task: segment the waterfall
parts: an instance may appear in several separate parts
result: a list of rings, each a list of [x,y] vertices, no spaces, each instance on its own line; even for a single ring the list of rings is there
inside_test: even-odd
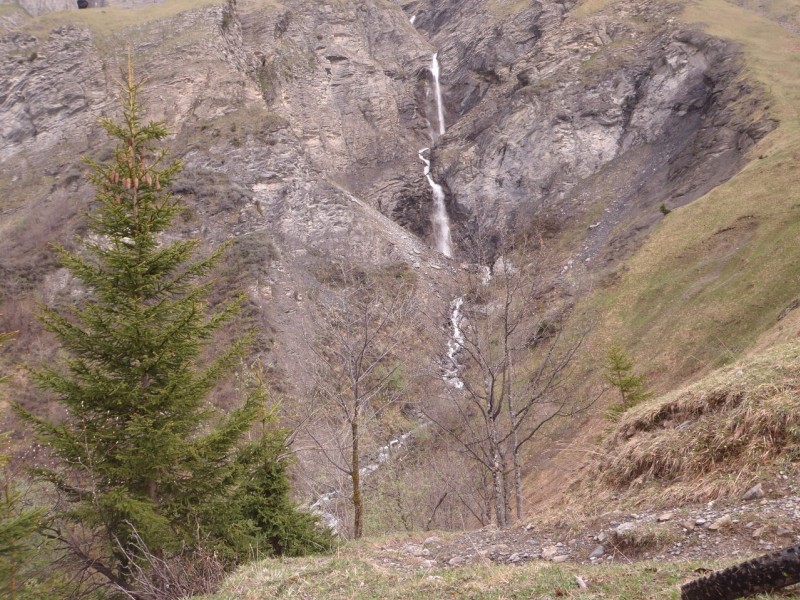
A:
[[[324,524],[335,533],[341,533],[343,524],[335,511],[338,500],[342,494],[339,490],[334,490],[320,496],[309,508],[311,512],[320,516]],[[407,432],[391,440],[388,444],[378,449],[375,460],[359,469],[360,477],[365,478],[378,470],[380,466],[390,460],[392,453],[403,448],[413,441],[413,432]]]
[[[424,157],[424,153],[431,149],[429,148],[424,148],[419,151],[419,157],[421,161],[425,164],[424,173],[425,177],[429,175],[431,166],[430,160]]]
[[[464,301],[463,297],[458,297],[452,301],[450,306],[451,310],[450,322],[452,330],[451,340],[448,343],[447,362],[443,379],[448,384],[456,389],[460,390],[464,388],[464,384],[458,375],[459,365],[457,358],[464,346],[465,340],[461,327],[462,317],[461,310]]]
[[[434,233],[437,250],[445,256],[449,258],[453,258],[451,230],[445,202],[446,196],[443,187],[435,182],[430,174],[431,165],[430,160],[425,157],[424,153],[431,149],[424,148],[419,151],[419,158],[425,165],[424,170],[424,174],[432,190],[434,201],[433,219]]]
[[[432,64],[430,70],[433,76],[434,82],[434,89],[437,108],[439,128],[439,136],[444,135],[446,131],[443,102],[440,81],[440,68],[438,60],[438,53],[434,53],[432,60]]]
[[[437,245],[437,250],[448,258],[453,258],[451,231],[445,203],[446,196],[443,187],[436,183],[428,173],[426,176],[432,190],[434,199],[434,209],[433,216],[434,234]]]
[[[416,15],[414,15],[410,18],[410,22],[412,26],[415,24],[416,19]]]
[[[447,212],[446,203],[446,195],[442,186],[436,183],[430,174],[431,166],[430,160],[423,154],[431,149],[424,148],[419,151],[419,158],[425,165],[424,174],[431,188],[434,200],[433,221],[434,234],[437,250],[448,258],[453,258],[453,252],[450,222]],[[438,119],[438,136],[434,134],[433,128],[431,128],[431,140],[435,143],[436,139],[446,132],[443,104],[440,81],[440,68],[438,60],[438,53],[434,53],[430,70],[434,80],[434,88]]]

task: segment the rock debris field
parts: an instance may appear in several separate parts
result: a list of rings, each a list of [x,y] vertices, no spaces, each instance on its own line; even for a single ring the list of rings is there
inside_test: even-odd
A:
[[[501,530],[490,526],[471,532],[453,534],[417,535],[383,541],[367,550],[373,562],[384,567],[405,571],[432,570],[480,563],[521,564],[537,560],[586,564],[602,561],[675,560],[701,560],[741,559],[773,551],[800,542],[800,496],[791,493],[780,497],[766,497],[759,483],[741,499],[734,502],[715,501],[702,505],[677,508],[673,510],[645,510],[637,513],[611,512],[601,515],[586,525],[560,525],[537,526],[535,521]]]

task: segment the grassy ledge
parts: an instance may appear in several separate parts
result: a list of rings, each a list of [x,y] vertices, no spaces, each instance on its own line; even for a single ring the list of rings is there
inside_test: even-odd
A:
[[[664,561],[629,564],[612,563],[588,565],[531,563],[520,566],[504,566],[485,564],[462,568],[412,572],[394,571],[355,557],[323,557],[314,559],[270,560],[254,563],[242,568],[225,582],[220,592],[203,600],[264,600],[273,598],[384,599],[468,598],[473,599],[544,599],[562,598],[636,600],[680,599],[680,585],[697,577],[696,569],[724,567],[731,563],[671,562]],[[781,595],[761,595],[762,600],[786,597]],[[347,554],[357,553],[357,546],[350,545]],[[579,588],[578,577],[587,585],[586,589]]]
[[[53,29],[69,25],[86,28],[99,35],[106,36],[118,33],[128,28],[169,19],[181,13],[206,7],[224,4],[224,0],[166,0],[162,3],[152,4],[136,8],[107,7],[92,9],[51,12],[31,19],[25,25],[25,31],[41,39],[46,38]]]
[[[613,490],[650,499],[647,505],[661,504],[665,505],[723,497],[736,497],[753,484],[757,477],[776,460],[792,461],[800,458],[800,406],[796,400],[800,384],[800,342],[782,345],[714,373],[696,384],[663,396],[628,411],[611,433],[596,469],[597,479]],[[655,484],[659,489],[653,490],[647,483]]]

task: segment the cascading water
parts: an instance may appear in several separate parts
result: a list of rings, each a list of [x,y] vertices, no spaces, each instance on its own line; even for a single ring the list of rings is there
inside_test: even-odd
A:
[[[434,86],[435,98],[437,106],[437,112],[439,128],[439,136],[444,135],[446,131],[443,102],[440,81],[440,68],[438,60],[438,53],[434,53],[432,60],[432,64],[430,69],[434,80]]]
[[[424,154],[429,148],[419,150],[419,157],[425,164],[424,174],[431,188],[434,201],[433,219],[434,235],[436,242],[437,250],[450,259],[453,256],[451,229],[446,207],[446,195],[442,186],[436,183],[430,174],[431,164],[429,159],[425,158]],[[434,90],[437,109],[438,123],[438,135],[434,134],[433,128],[431,128],[431,138],[433,143],[446,132],[443,103],[440,81],[440,69],[437,52],[433,56],[430,70],[434,81]]]
[[[434,210],[433,217],[434,233],[437,244],[437,250],[447,257],[452,259],[452,242],[449,218],[447,214],[445,201],[446,197],[443,187],[433,181],[432,177],[428,173],[427,178],[432,190],[434,199]]]
[[[446,208],[446,195],[442,186],[436,183],[430,174],[431,162],[424,154],[431,149],[426,147],[419,151],[419,158],[424,164],[424,174],[432,190],[434,201],[433,221],[437,250],[450,259],[453,255],[450,223]],[[443,378],[446,383],[456,389],[462,390],[465,386],[458,373],[459,368],[458,355],[463,348],[465,340],[461,327],[463,298],[459,297],[451,302],[451,317],[452,337],[448,343],[447,362]],[[341,531],[343,523],[335,511],[337,502],[343,492],[335,490],[322,495],[310,506],[310,510],[320,515],[325,525],[335,532]],[[406,432],[379,449],[376,458],[358,470],[360,474],[364,478],[379,470],[381,465],[390,460],[393,451],[401,449],[413,441],[413,433]],[[434,144],[438,138],[446,133],[443,102],[440,81],[440,69],[437,52],[433,56],[430,70],[434,81],[434,91],[437,108],[438,126],[438,135],[431,129],[431,140]],[[417,15],[410,17],[410,22],[413,26]]]
[[[338,489],[320,496],[309,508],[310,512],[320,515],[324,525],[336,533],[341,532],[343,523],[335,511],[338,498],[342,495]],[[413,440],[413,432],[407,432],[392,440],[385,446],[378,449],[375,460],[359,469],[360,476],[364,478],[377,471],[379,467],[390,459],[393,452],[401,449]]]
[[[459,390],[464,389],[464,384],[459,375],[459,366],[458,355],[464,347],[465,339],[463,332],[461,329],[462,315],[461,311],[464,301],[463,297],[458,297],[452,301],[450,306],[451,310],[450,322],[452,330],[451,340],[448,343],[447,362],[443,378],[446,383],[452,387]]]
[[[432,190],[434,201],[433,221],[434,229],[434,235],[436,242],[437,250],[447,257],[451,259],[453,255],[452,248],[452,240],[449,219],[447,214],[445,201],[446,197],[444,190],[441,186],[434,181],[430,174],[430,160],[425,158],[424,154],[430,148],[424,148],[419,151],[419,158],[425,165],[424,174]]]

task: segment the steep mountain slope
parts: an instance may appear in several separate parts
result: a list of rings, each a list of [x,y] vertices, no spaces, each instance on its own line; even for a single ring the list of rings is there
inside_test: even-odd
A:
[[[690,24],[701,24],[705,30],[738,43],[743,50],[746,81],[768,90],[767,107],[777,126],[749,155],[750,163],[730,180],[695,202],[668,214],[639,251],[609,278],[585,302],[597,311],[598,323],[587,353],[601,356],[612,343],[623,344],[637,358],[654,391],[665,392],[700,377],[756,349],[763,350],[778,342],[797,339],[796,288],[798,261],[796,219],[797,199],[800,187],[796,165],[800,152],[797,113],[800,73],[793,57],[800,47],[796,14],[793,18],[777,5],[762,5],[757,12],[730,3],[710,0],[690,5],[679,18]],[[541,489],[543,481],[568,479],[575,476],[575,454],[582,454],[605,425],[601,419],[587,425],[558,458],[529,481],[531,489]],[[699,495],[738,494],[749,486],[758,475],[737,478],[725,491],[694,489]],[[784,368],[780,352],[771,355],[777,369]],[[759,394],[759,389],[748,389],[748,394]],[[684,487],[693,488],[691,476]],[[667,398],[654,400],[653,408]],[[759,410],[771,411],[766,403]]]
[[[236,239],[224,281],[245,288],[249,297],[248,318],[266,332],[256,350],[280,389],[301,404],[306,388],[307,333],[313,322],[315,292],[326,287],[325,268],[338,255],[369,271],[415,271],[421,312],[431,316],[432,342],[419,353],[444,356],[447,307],[476,261],[493,267],[495,247],[503,240],[526,234],[544,237],[557,265],[541,275],[543,289],[569,306],[583,302],[599,315],[581,364],[588,388],[598,381],[596,367],[611,340],[625,341],[650,371],[672,369],[655,380],[665,390],[751,347],[793,297],[790,285],[771,286],[770,276],[785,282],[794,277],[798,257],[784,245],[793,235],[797,180],[791,167],[797,156],[795,65],[785,58],[797,46],[796,15],[758,16],[721,0],[704,0],[684,19],[680,7],[657,0],[547,3],[488,0],[341,0],[113,2],[85,10],[50,11],[56,5],[30,0],[0,7],[0,165],[0,267],[3,328],[21,331],[2,360],[13,367],[54,356],[32,319],[34,301],[60,302],[76,291],[55,264],[47,244],[83,234],[81,216],[92,194],[81,178],[80,155],[103,156],[95,117],[113,109],[114,79],[128,47],[150,84],[150,117],[166,120],[176,133],[171,145],[186,165],[178,190],[189,203],[179,235],[201,236],[209,246]],[[429,145],[433,179],[443,187],[455,241],[455,261],[434,250],[433,197],[418,152]],[[438,52],[447,132],[440,137],[431,65]],[[18,370],[14,392],[32,402],[25,374]],[[755,158],[731,184],[705,196]],[[781,51],[766,50],[766,39],[780,41]],[[692,24],[700,20],[713,23],[709,32]],[[778,207],[776,189],[788,191]]]

